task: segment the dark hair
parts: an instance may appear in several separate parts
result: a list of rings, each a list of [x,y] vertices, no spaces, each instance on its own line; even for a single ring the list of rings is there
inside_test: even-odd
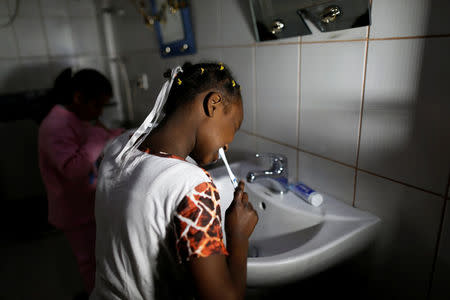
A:
[[[87,102],[97,99],[103,95],[112,96],[112,87],[110,81],[101,73],[93,69],[83,69],[77,72],[72,76],[72,68],[67,68],[62,71],[55,80],[53,89],[52,91],[55,103],[66,104],[72,103],[75,91],[80,93],[82,101]]]
[[[164,107],[164,112],[167,116],[174,112],[179,105],[192,100],[198,94],[207,90],[215,88],[222,92],[225,96],[225,101],[230,102],[234,99],[241,99],[240,87],[235,80],[234,80],[230,71],[224,64],[218,63],[199,63],[194,65],[188,62],[187,62],[182,66],[183,72],[178,73],[173,83],[166,103]],[[164,73],[164,77],[170,78],[171,74],[171,70],[169,70]]]

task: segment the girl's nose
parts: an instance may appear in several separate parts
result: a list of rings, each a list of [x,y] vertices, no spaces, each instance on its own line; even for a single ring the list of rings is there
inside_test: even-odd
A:
[[[225,152],[228,151],[229,147],[228,144],[225,144],[223,148]]]

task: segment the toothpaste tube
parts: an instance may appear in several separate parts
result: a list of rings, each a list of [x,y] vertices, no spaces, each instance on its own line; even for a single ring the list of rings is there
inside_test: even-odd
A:
[[[316,207],[321,205],[323,201],[323,196],[319,193],[302,183],[299,182],[295,184],[289,184],[289,189],[294,193],[304,200],[308,203]]]

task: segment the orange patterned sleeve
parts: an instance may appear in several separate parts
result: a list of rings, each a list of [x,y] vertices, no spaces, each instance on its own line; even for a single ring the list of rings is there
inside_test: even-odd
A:
[[[179,261],[188,261],[194,257],[206,257],[215,254],[220,254],[229,255],[224,245],[221,220],[220,196],[213,182],[203,182],[195,187],[195,189],[184,197],[178,206],[174,217],[174,221],[176,238],[176,245]]]

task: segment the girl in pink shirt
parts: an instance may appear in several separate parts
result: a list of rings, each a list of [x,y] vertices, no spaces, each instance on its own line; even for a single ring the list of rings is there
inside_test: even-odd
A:
[[[98,121],[104,105],[108,102],[112,95],[112,87],[107,78],[97,71],[90,69],[80,70],[72,76],[72,69],[66,69],[56,79],[53,94],[57,101],[64,105],[55,105],[42,122],[39,131],[39,161],[41,174],[47,191],[48,201],[48,216],[49,222],[59,229],[63,231],[68,239],[77,260],[81,275],[88,293],[93,289],[95,274],[95,229],[94,208],[97,168],[100,156],[105,145],[109,140],[121,133],[122,129],[109,130]],[[91,125],[91,121],[95,121],[95,125]]]

